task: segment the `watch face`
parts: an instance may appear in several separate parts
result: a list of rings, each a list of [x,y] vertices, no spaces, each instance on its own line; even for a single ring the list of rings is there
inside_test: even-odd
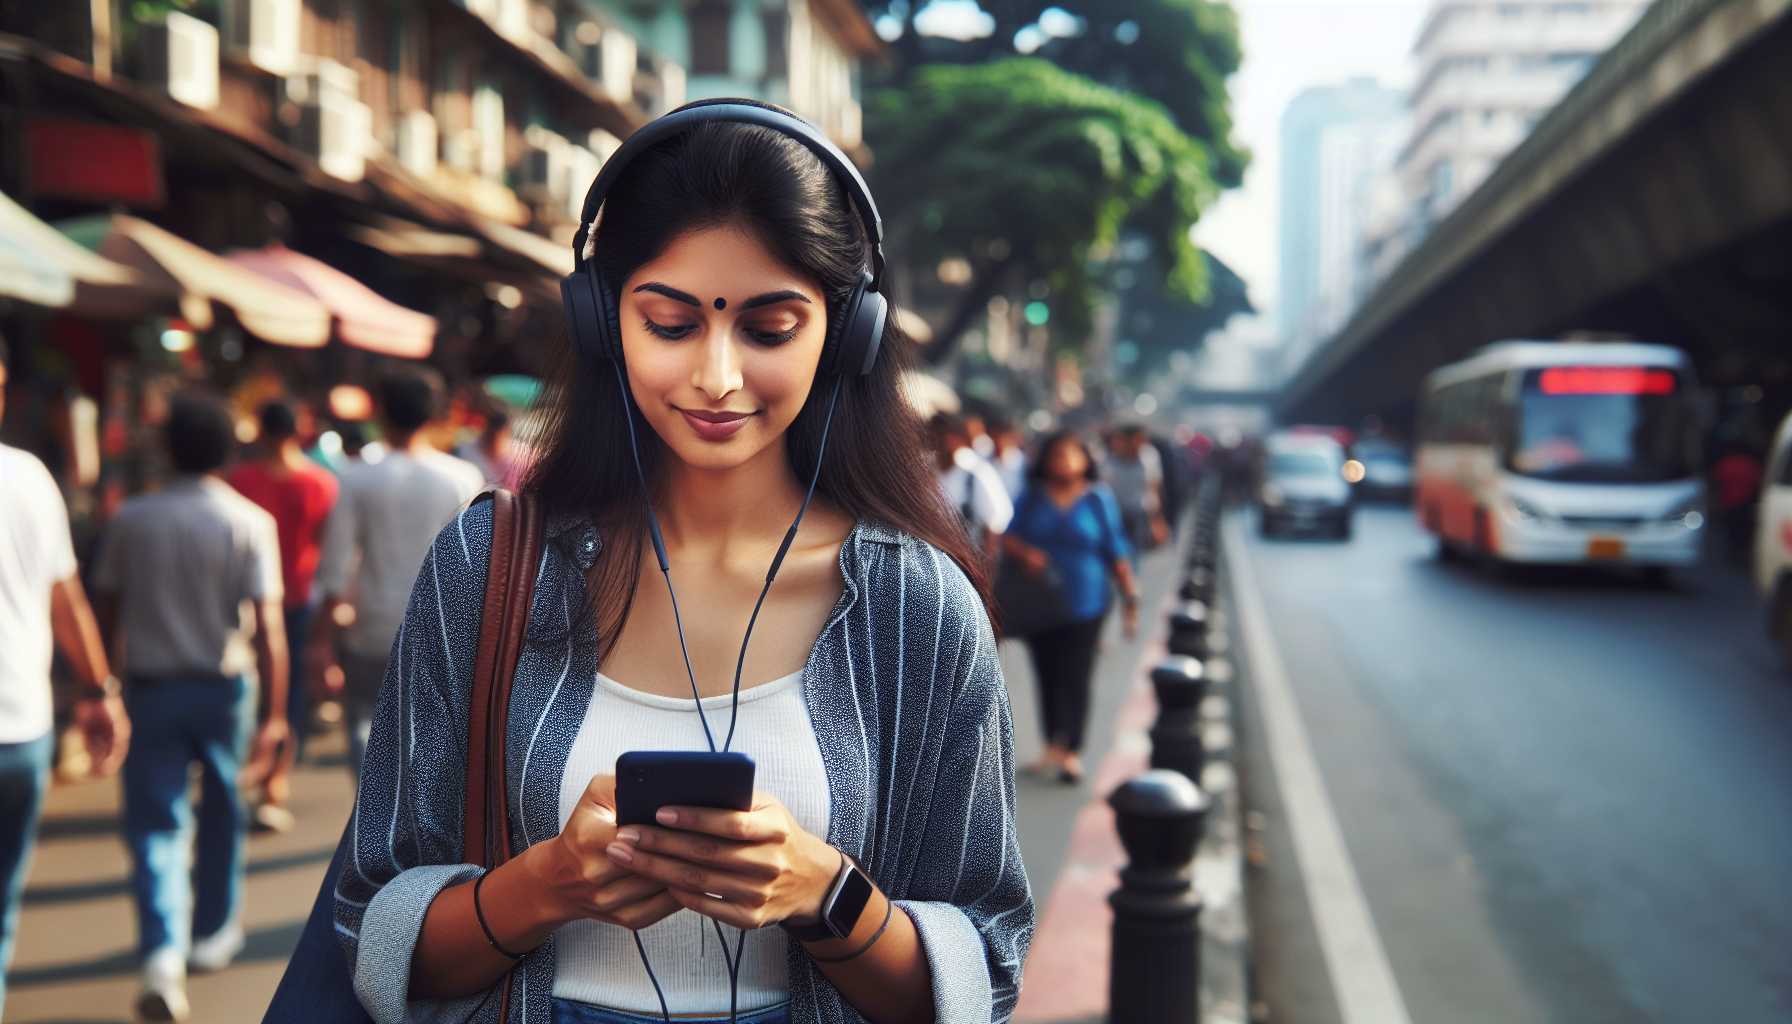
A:
[[[827,909],[826,924],[836,937],[843,938],[850,936],[871,897],[873,888],[868,878],[855,867],[848,870],[846,879],[837,897]]]

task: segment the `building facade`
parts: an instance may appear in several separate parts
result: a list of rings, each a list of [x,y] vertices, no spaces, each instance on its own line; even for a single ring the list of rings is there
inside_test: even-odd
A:
[[[785,106],[814,123],[846,151],[861,157],[862,127],[859,64],[878,53],[883,45],[855,0],[656,0],[652,2],[606,1],[605,10],[666,59],[689,70],[686,88],[691,99],[739,95]]]
[[[1603,51],[1625,32],[1648,5],[1650,0],[1435,0],[1414,45],[1418,76],[1411,97],[1412,131],[1399,153],[1398,174],[1413,203],[1420,235],[1475,189],[1503,158],[1585,73]]]
[[[1390,169],[1404,129],[1405,94],[1370,79],[1358,78],[1338,85],[1309,88],[1293,98],[1281,119],[1278,327],[1292,358],[1297,358],[1342,323],[1371,282],[1361,247],[1371,189]]]

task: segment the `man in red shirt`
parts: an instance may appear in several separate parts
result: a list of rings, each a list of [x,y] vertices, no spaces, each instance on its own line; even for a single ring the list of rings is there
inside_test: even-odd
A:
[[[277,527],[285,590],[284,616],[288,637],[306,637],[316,604],[312,598],[312,585],[320,559],[322,528],[339,495],[337,478],[305,456],[298,439],[296,407],[284,400],[266,402],[259,412],[262,452],[258,458],[241,463],[228,475],[229,484],[272,515]],[[263,798],[254,818],[257,829],[280,832],[290,829],[294,821],[288,805],[291,769],[301,752],[309,710],[300,662],[305,645],[296,641],[289,646],[291,684],[288,690],[288,720],[292,725],[291,740],[285,744],[264,787]]]

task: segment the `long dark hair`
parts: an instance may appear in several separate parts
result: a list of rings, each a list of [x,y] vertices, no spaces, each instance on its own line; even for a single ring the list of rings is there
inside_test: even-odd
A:
[[[843,300],[870,260],[867,238],[834,174],[801,144],[767,127],[715,121],[670,138],[637,156],[609,192],[589,252],[613,289],[687,231],[727,225],[747,230],[780,261],[819,282],[828,301],[831,328]],[[569,346],[541,398],[541,453],[523,485],[540,496],[547,511],[590,516],[604,537],[605,549],[596,568],[580,629],[595,617],[601,658],[608,653],[633,604],[646,535],[646,508],[628,447],[626,416],[633,415],[644,475],[654,487],[666,458],[664,443],[632,406],[625,407],[611,367],[584,365]],[[939,548],[963,570],[989,607],[988,582],[963,528],[940,494],[917,417],[900,394],[900,375],[912,362],[912,344],[895,328],[892,316],[877,365],[869,375],[844,380],[815,491],[856,519],[886,523]],[[832,379],[819,379],[784,439],[791,467],[805,481],[815,467]]]

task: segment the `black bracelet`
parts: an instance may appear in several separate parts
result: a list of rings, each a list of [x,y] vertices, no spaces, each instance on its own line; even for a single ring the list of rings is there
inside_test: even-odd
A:
[[[510,952],[498,943],[484,916],[480,900],[480,890],[489,873],[479,875],[475,883],[473,895],[473,899],[477,918],[487,940],[493,950],[514,962],[521,962],[526,956]]]
[[[887,929],[892,918],[895,903],[886,896],[886,914],[878,929],[865,943],[851,953],[836,957],[822,957],[810,953],[811,959],[817,963],[830,964],[842,963],[854,959],[868,951],[881,937]]]

